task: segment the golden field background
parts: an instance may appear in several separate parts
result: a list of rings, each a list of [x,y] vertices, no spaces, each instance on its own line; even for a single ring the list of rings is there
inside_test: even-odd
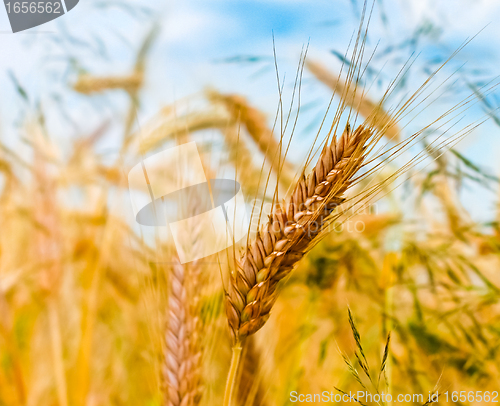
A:
[[[161,379],[165,356],[164,333],[169,304],[169,287],[174,246],[155,235],[156,231],[137,226],[131,216],[127,171],[142,158],[186,140],[195,140],[205,155],[204,166],[211,179],[235,173],[246,195],[270,202],[275,188],[265,191],[259,174],[269,174],[284,195],[301,169],[301,163],[288,157],[278,183],[275,164],[268,152],[278,150],[279,130],[272,131],[274,116],[242,94],[205,88],[172,104],[156,106],[156,115],[138,124],[137,111],[144,102],[141,91],[148,78],[148,53],[162,27],[154,26],[134,47],[132,68],[125,74],[80,73],[66,83],[64,91],[92,101],[96,95],[121,93],[128,102],[119,104],[122,129],[118,158],[110,159],[99,151],[98,143],[115,136],[106,120],[72,140],[70,148],[62,147],[52,135],[46,120],[47,107],[29,104],[16,130],[25,145],[21,153],[2,142],[0,156],[2,185],[0,200],[0,406],[167,405]],[[418,145],[428,164],[410,172],[404,184],[389,184],[375,203],[346,219],[342,229],[331,232],[312,249],[285,282],[267,324],[246,343],[237,383],[235,402],[238,406],[290,405],[290,392],[308,393],[367,390],[396,394],[463,391],[500,391],[500,272],[500,220],[494,215],[486,221],[475,222],[458,198],[465,181],[498,193],[498,178],[452,147],[438,153],[423,142]],[[203,353],[201,362],[202,392],[200,405],[221,405],[231,356],[231,343],[223,301],[227,258],[223,256],[199,264],[197,308]],[[312,58],[303,73],[331,94],[328,81],[337,74]],[[378,101],[360,95],[353,109],[365,119],[377,107]],[[403,123],[387,137],[389,145],[409,136]],[[377,177],[399,170],[403,162],[394,160]],[[29,99],[29,91],[18,83],[19,97]],[[368,178],[349,193],[355,194],[374,179]],[[363,372],[361,346],[370,373]],[[321,114],[326,104],[314,107]],[[360,340],[357,344],[354,331],[359,332]]]

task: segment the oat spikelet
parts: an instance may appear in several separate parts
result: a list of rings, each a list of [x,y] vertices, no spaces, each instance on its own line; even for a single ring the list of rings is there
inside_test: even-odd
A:
[[[198,349],[198,319],[191,316],[191,308],[187,286],[187,280],[186,267],[175,260],[172,270],[168,303],[168,317],[165,335],[165,354],[163,367],[164,389],[165,395],[164,406],[193,406],[198,405],[201,397],[200,374],[200,367],[201,353]]]
[[[326,220],[335,208],[344,201],[344,194],[352,182],[353,176],[361,167],[368,147],[367,142],[375,133],[369,128],[360,126],[352,133],[348,125],[346,130],[339,139],[334,136],[331,144],[325,146],[314,169],[307,177],[303,176],[296,182],[294,190],[290,198],[282,203],[275,206],[267,223],[262,226],[254,241],[250,244],[236,265],[236,269],[230,276],[230,281],[226,298],[226,310],[233,339],[237,342],[259,330],[266,322],[277,296],[277,283],[290,273],[293,267],[302,257],[325,228]]]

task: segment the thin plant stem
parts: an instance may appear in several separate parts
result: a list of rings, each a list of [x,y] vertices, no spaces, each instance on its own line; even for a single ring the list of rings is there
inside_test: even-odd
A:
[[[238,368],[241,359],[242,349],[242,343],[238,340],[232,348],[232,357],[225,390],[223,406],[232,406],[231,400],[232,401],[233,394],[236,380]]]
[[[59,316],[55,301],[52,297],[49,303],[49,318],[52,349],[52,358],[53,360],[55,377],[57,385],[57,390],[58,402],[60,406],[68,406],[67,393],[67,385],[65,375],[65,370],[62,347],[62,340],[61,336]]]

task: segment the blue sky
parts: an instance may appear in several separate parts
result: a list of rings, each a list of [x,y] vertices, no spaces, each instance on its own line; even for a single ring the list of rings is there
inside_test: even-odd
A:
[[[301,48],[309,42],[309,55],[335,70],[341,65],[332,51],[343,53],[357,27],[361,0],[304,1],[300,0],[246,1],[212,0],[107,2],[94,0],[82,0],[78,6],[65,16],[25,33],[9,34],[6,13],[0,12],[0,109],[2,141],[21,150],[16,123],[39,102],[48,113],[51,135],[59,140],[61,144],[95,128],[104,118],[119,117],[126,107],[126,98],[118,93],[87,98],[70,91],[67,86],[75,77],[76,70],[81,68],[95,74],[126,73],[133,64],[133,55],[154,20],[158,21],[162,29],[150,55],[147,80],[142,96],[143,104],[139,113],[140,120],[146,120],[162,107],[182,97],[198,92],[209,85],[223,91],[243,94],[266,112],[271,122],[277,107],[277,85],[272,59],[272,37],[274,33],[281,77],[285,76],[285,93],[289,96]],[[423,26],[432,27],[421,38],[416,50],[420,55],[410,78],[409,87],[416,86],[424,77],[422,70],[430,60],[450,54],[466,39],[484,29],[458,56],[447,69],[448,74],[465,62],[467,72],[481,70],[480,77],[491,78],[500,74],[499,61],[500,37],[500,3],[493,0],[378,0],[371,21],[367,52],[400,44]],[[490,121],[459,144],[458,149],[469,158],[499,174],[498,158],[500,128]],[[316,103],[316,109],[305,110],[299,120],[296,159],[300,159],[300,153],[310,142],[310,131],[318,117],[317,109],[326,107],[330,92],[305,74],[303,86],[303,104]],[[463,201],[477,219],[486,219],[494,208],[497,194],[471,189],[464,192]],[[395,73],[410,55],[406,49],[393,54],[394,58],[381,58],[373,62],[374,69],[384,69],[387,80]],[[30,99],[27,104],[16,92],[12,76],[26,89]],[[483,110],[477,105],[467,113],[468,119],[475,120],[482,116]],[[388,83],[384,82],[371,88],[370,94],[377,98]],[[71,120],[56,113],[62,104]],[[116,147],[111,140],[104,148],[109,151]],[[455,100],[443,100],[441,109]],[[238,63],[248,57],[254,62]],[[429,117],[424,114],[422,123]]]

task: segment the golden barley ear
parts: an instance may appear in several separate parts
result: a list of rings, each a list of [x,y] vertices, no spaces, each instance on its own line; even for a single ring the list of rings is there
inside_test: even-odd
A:
[[[277,296],[276,288],[279,282],[290,273],[294,266],[312,246],[327,224],[327,219],[337,206],[345,200],[344,194],[351,185],[354,176],[362,166],[367,150],[367,144],[374,134],[370,128],[359,126],[353,133],[348,125],[340,138],[333,136],[330,145],[325,144],[316,165],[307,178],[303,175],[295,184],[291,197],[274,207],[267,223],[261,227],[254,241],[248,245],[245,252],[239,260],[230,277],[230,282],[226,296],[226,311],[233,339],[237,342],[259,330],[266,322]]]

